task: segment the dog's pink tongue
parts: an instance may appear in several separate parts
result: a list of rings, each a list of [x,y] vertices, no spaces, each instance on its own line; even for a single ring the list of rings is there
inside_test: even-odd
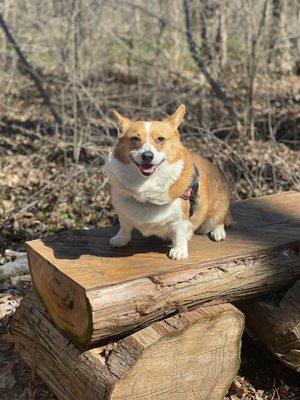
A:
[[[151,164],[141,164],[140,167],[142,171],[143,172],[149,174],[153,173],[154,171],[155,173],[156,166]]]

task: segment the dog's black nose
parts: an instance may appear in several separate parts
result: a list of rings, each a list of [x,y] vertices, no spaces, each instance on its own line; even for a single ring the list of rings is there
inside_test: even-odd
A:
[[[152,161],[154,157],[154,153],[150,150],[146,150],[148,151],[144,151],[141,155],[142,161],[145,162],[150,162]]]

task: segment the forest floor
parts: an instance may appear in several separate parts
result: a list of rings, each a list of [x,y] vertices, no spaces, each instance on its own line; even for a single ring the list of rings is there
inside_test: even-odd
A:
[[[69,141],[52,132],[47,135],[47,122],[39,121],[34,113],[31,106],[22,112],[22,117],[0,109],[0,265],[12,260],[5,250],[24,251],[25,241],[63,230],[98,227],[112,224],[116,217],[109,202],[108,185],[107,180],[102,171],[105,156],[109,150],[110,138],[95,138],[84,146],[79,163],[74,163],[70,155],[72,152]],[[209,158],[224,171],[232,185],[232,198],[236,200],[276,193],[283,191],[300,189],[300,159],[296,143],[284,143],[269,139],[251,141],[235,137],[223,140],[209,132],[195,131],[191,135],[185,128],[182,137],[187,147]],[[232,400],[277,400],[300,399],[299,375],[288,369],[246,335],[243,340],[241,369],[226,398]],[[13,344],[0,340],[0,397],[8,400],[35,399],[42,400],[55,399],[36,375],[34,376],[15,350]],[[24,280],[6,282],[0,289],[0,333],[8,336],[11,316],[22,298],[31,286],[29,278],[25,276]]]

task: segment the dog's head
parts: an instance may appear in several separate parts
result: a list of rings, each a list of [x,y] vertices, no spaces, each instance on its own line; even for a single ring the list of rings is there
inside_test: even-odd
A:
[[[161,167],[165,162],[172,163],[180,159],[182,154],[183,147],[181,143],[178,128],[183,119],[185,111],[185,106],[181,105],[173,114],[164,120],[148,122],[142,121],[133,121],[120,115],[116,110],[114,114],[120,129],[117,143],[114,150],[114,156],[122,162],[126,164],[133,163],[143,176],[149,176],[155,173],[157,169]]]

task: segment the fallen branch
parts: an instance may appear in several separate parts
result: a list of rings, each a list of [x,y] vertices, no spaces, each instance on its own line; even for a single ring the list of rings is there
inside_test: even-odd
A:
[[[25,275],[29,273],[28,261],[27,258],[26,253],[24,256],[18,257],[15,261],[6,263],[5,264],[0,266],[0,282],[6,281],[12,277],[16,276]]]
[[[30,282],[32,281],[31,276],[30,274],[25,274],[27,275],[23,275],[11,277],[11,281],[12,285],[16,286],[20,284],[21,283],[26,282]]]
[[[51,101],[48,93],[44,90],[42,81],[39,75],[27,60],[24,55],[22,51],[16,42],[14,38],[10,32],[1,14],[0,15],[0,26],[3,30],[8,40],[16,52],[18,56],[20,61],[24,68],[24,73],[28,74],[33,81],[43,100],[45,104],[53,116],[57,124],[61,124],[62,122],[60,117],[57,113],[54,106]]]
[[[18,258],[26,256],[26,252],[16,251],[10,249],[6,249],[4,252],[4,255],[7,257],[11,257]]]

